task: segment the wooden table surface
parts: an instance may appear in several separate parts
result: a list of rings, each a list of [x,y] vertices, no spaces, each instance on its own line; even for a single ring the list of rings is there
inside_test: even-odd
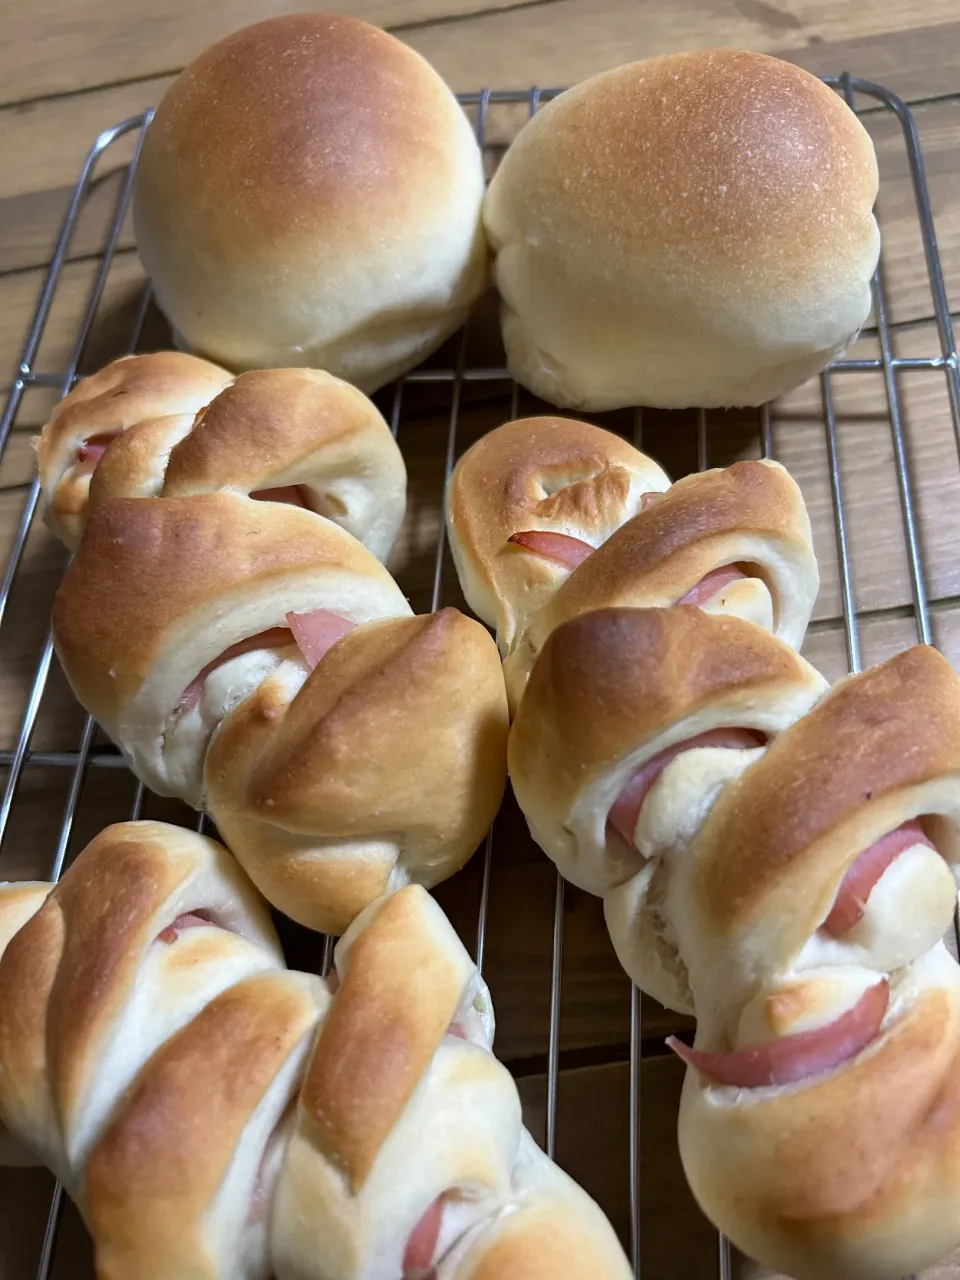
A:
[[[960,295],[960,20],[948,0],[678,0],[359,0],[335,7],[385,26],[427,56],[456,90],[566,85],[624,61],[668,51],[722,44],[778,53],[819,74],[850,73],[885,85],[912,105],[921,138],[951,305]],[[156,103],[178,69],[212,40],[250,21],[304,6],[261,0],[20,0],[5,4],[0,81],[0,381],[7,392],[83,154],[99,131]],[[566,891],[557,1157],[598,1197],[629,1242],[628,1154],[629,986],[611,952],[598,902]],[[913,595],[884,378],[878,373],[833,376],[831,387],[864,663],[878,660],[917,639]],[[498,1050],[520,1078],[529,1124],[543,1138],[554,885],[554,870],[524,836],[522,820],[508,804],[496,828],[486,967],[499,1014]],[[717,1276],[717,1240],[690,1200],[679,1167],[674,1132],[680,1066],[662,1051],[662,1035],[679,1020],[645,999],[641,1085],[642,1272],[651,1280]],[[896,384],[917,511],[923,580],[931,601],[935,641],[960,665],[960,470],[944,377],[930,371],[900,374]],[[880,161],[884,267],[893,349],[904,357],[939,353],[903,136],[891,112],[863,100]],[[810,508],[825,582],[805,652],[833,679],[847,668],[821,387],[815,382],[773,408],[776,453],[800,481]],[[401,442],[414,462],[410,517],[393,567],[416,607],[428,609],[451,388],[414,388],[405,395]],[[15,743],[64,556],[51,538],[37,528],[31,535],[0,643],[0,748]],[[121,143],[96,181],[73,242],[41,349],[40,368],[62,369],[95,271],[130,145]],[[0,865],[3,878],[44,874],[56,841],[68,771],[31,768],[23,778]],[[51,1186],[45,1172],[0,1171],[0,1280],[34,1276]],[[9,547],[34,470],[30,441],[52,404],[52,391],[28,391],[0,467],[0,542]],[[88,371],[118,351],[143,276],[126,226],[83,366]],[[78,848],[103,822],[124,816],[133,789],[117,771],[96,770],[85,783],[72,848]],[[697,465],[695,420],[691,415],[650,414],[643,418],[643,443],[677,475]],[[539,403],[524,395],[514,403],[508,385],[468,384],[459,425],[461,446],[514,411],[535,412]],[[37,750],[74,748],[82,721],[57,670],[52,673],[32,743]],[[709,463],[758,454],[757,415],[727,413],[708,420]],[[476,925],[480,859],[438,893],[471,945]],[[53,1275],[90,1277],[89,1249],[74,1213],[66,1214]],[[470,361],[479,365],[502,359],[483,315],[470,331]],[[508,141],[523,112],[491,112],[487,137],[494,150]],[[291,938],[291,961],[309,964],[316,956],[309,938]],[[926,1275],[960,1277],[960,1255]],[[854,354],[876,357],[877,335],[867,332]],[[155,317],[148,320],[147,346],[165,340]],[[735,1276],[769,1275],[736,1257]],[[456,581],[446,572],[444,599],[457,604]],[[603,418],[630,430],[632,418]],[[157,801],[150,815],[175,812]]]

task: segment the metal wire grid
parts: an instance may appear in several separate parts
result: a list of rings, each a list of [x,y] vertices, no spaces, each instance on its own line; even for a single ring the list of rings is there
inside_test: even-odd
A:
[[[67,210],[0,425],[0,454],[5,448],[27,388],[53,386],[62,397],[73,384],[97,314],[131,197],[135,168],[152,110],[100,134],[87,156]],[[940,349],[937,355],[901,359],[893,354],[887,304],[879,268],[873,283],[875,317],[880,350],[878,359],[838,359],[819,378],[838,559],[847,660],[851,672],[862,666],[832,390],[833,377],[858,372],[882,372],[888,411],[918,641],[930,643],[932,632],[896,375],[898,370],[940,372],[946,381],[955,437],[960,457],[960,370],[916,124],[909,109],[888,90],[846,74],[826,80],[854,107],[860,94],[894,113],[900,124],[908,157]],[[136,146],[120,192],[103,254],[66,367],[53,373],[36,368],[38,352],[76,226],[102,158],[120,137],[136,134]],[[0,766],[7,770],[0,806],[0,846],[6,833],[14,801],[25,768],[51,766],[70,770],[70,781],[49,877],[60,878],[88,768],[126,768],[120,755],[93,751],[95,724],[87,715],[76,751],[30,752],[30,744],[54,651],[47,633],[13,750],[0,751]],[[395,436],[400,430],[405,386],[428,382],[449,384],[451,390],[444,473],[447,480],[456,460],[463,388],[466,382],[508,383],[506,369],[468,367],[466,332],[462,333],[452,367],[417,370],[395,384],[389,419]],[[629,1192],[631,1215],[631,1250],[635,1275],[641,1276],[640,1141],[641,992],[631,988],[629,1082],[630,1091]],[[547,1075],[546,1150],[552,1157],[556,1144],[565,887],[558,873],[555,886]],[[474,110],[480,147],[484,147],[490,106],[526,105],[530,115],[560,90],[484,91],[459,96],[463,106]],[[0,622],[4,616],[38,506],[40,491],[36,478],[30,485],[0,588]],[[483,969],[495,826],[485,841],[475,947],[476,961]],[[64,1196],[58,1183],[53,1193],[36,1278],[47,1280],[52,1265]],[[445,535],[441,522],[435,557],[431,607],[438,608],[444,597]],[[144,287],[125,349],[136,351],[150,299],[149,286]],[[697,467],[703,471],[710,463],[706,413],[697,417]],[[774,451],[769,407],[759,414],[760,453],[770,458]],[[731,1250],[725,1238],[718,1235],[717,1274],[720,1280],[731,1279]],[[137,785],[129,817],[140,817],[145,799],[143,784]],[[633,422],[634,443],[642,444],[642,410],[636,409]],[[324,939],[321,971],[330,969],[333,939]],[[518,415],[518,387],[512,383],[511,418]]]

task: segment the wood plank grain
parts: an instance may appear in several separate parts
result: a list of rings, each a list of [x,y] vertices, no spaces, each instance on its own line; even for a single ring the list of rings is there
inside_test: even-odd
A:
[[[17,102],[94,86],[138,79],[178,70],[206,47],[239,27],[273,16],[302,11],[303,0],[215,0],[198,7],[181,0],[150,6],[106,0],[88,0],[80,7],[65,6],[61,0],[36,0],[34,4],[7,6],[4,47],[0,52],[3,102]],[[416,31],[420,24],[474,12],[479,8],[489,12],[511,4],[515,0],[482,0],[482,5],[466,0],[343,0],[334,7],[338,13],[359,17],[382,26]]]
[[[100,133],[156,104],[171,79],[167,77],[0,110],[0,127],[5,163],[0,170],[0,272],[44,265],[49,260],[86,153]],[[100,162],[68,253],[75,258],[102,252],[121,188],[124,167],[132,154],[136,135],[132,134],[113,143]],[[122,248],[133,246],[132,228],[128,222],[120,242]]]
[[[91,371],[124,349],[145,280],[143,271],[135,252],[127,251],[116,254],[97,312],[96,322],[85,352],[82,370]],[[77,339],[80,323],[92,294],[100,268],[98,259],[69,262],[64,268],[40,346],[36,367],[40,372],[57,373],[66,369]],[[46,271],[38,268],[0,276],[0,350],[6,354],[0,373],[0,394],[5,393],[11,385],[29,325],[36,308]]]
[[[717,1236],[696,1205],[684,1178],[676,1142],[676,1117],[684,1069],[671,1055],[643,1061],[640,1086],[641,1156],[639,1170],[642,1274],[654,1280],[711,1280],[716,1274]],[[611,1064],[560,1073],[558,1093],[556,1158],[559,1164],[588,1190],[606,1212],[628,1250],[630,1237],[629,1176],[629,1077],[627,1064]],[[547,1079],[542,1075],[519,1079],[525,1121],[538,1141],[543,1142]]]
[[[738,3],[734,0],[690,0],[682,5],[644,5],[641,20],[632,0],[615,0],[604,5],[601,23],[593,0],[557,0],[546,6],[523,6],[424,28],[404,36],[438,68],[454,88],[476,87],[478,71],[491,87],[570,85],[594,73],[628,61],[673,51],[716,46],[751,48],[796,60],[818,74],[838,74],[845,69],[870,80],[882,75],[893,90],[907,98],[954,92],[960,35],[955,12],[942,0],[928,4],[920,0],[901,5],[885,0],[868,8],[825,0],[792,0],[790,4]]]
[[[641,22],[630,0],[607,3],[600,23],[593,0],[552,0],[534,4],[505,0],[472,4],[467,0],[377,0],[337,7],[393,29],[432,61],[455,88],[569,84],[617,63],[673,50],[721,45],[749,47],[797,58],[819,73],[835,73],[847,67],[866,77],[886,76],[896,90],[911,97],[953,91],[959,53],[954,9],[944,0],[880,0],[868,9],[824,0],[795,0],[789,5],[737,3],[733,0],[694,0],[682,6],[661,3],[645,5]],[[162,6],[117,6],[114,0],[89,0],[80,11],[64,10],[61,0],[40,0],[32,6],[15,6],[8,19],[7,41],[0,57],[5,103],[175,72],[213,40],[250,21],[299,8],[297,0],[273,0],[266,6],[245,0],[219,0],[198,10],[186,0],[170,0]]]

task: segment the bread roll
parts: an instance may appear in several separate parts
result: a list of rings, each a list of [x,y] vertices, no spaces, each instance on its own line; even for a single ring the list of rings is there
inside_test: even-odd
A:
[[[767,631],[743,619],[680,604],[670,609],[607,608],[584,613],[560,625],[547,639],[521,701],[509,739],[509,768],[515,794],[534,838],[570,882],[603,898],[606,918],[619,959],[634,981],[667,1006],[693,1013],[686,972],[670,923],[662,918],[662,900],[675,866],[725,786],[762,756],[766,744],[811,709],[826,688],[826,681],[798,654]],[[621,797],[630,795],[636,777],[649,788],[623,819]]]
[[[175,795],[210,813],[245,869],[271,903],[306,926],[339,934],[370,901],[412,880],[430,886],[457,871],[480,844],[500,805],[506,780],[507,705],[501,666],[494,641],[479,623],[450,608],[417,619],[388,571],[352,536],[317,513],[222,491],[188,497],[110,499],[97,506],[54,602],[53,627],[56,649],[72,689],[123,751],[137,775],[160,794]]]
[[[483,177],[480,153],[468,121],[443,81],[420,56],[384,32],[355,19],[312,13],[277,17],[244,29],[213,46],[188,66],[166,93],[146,136],[133,195],[137,244],[162,308],[185,345],[235,370],[272,366],[306,365],[323,368],[370,391],[417,363],[458,327],[486,283],[486,250],[480,222]]]
[[[370,904],[337,945],[329,979],[287,970],[266,912],[224,848],[193,832],[151,821],[110,826],[75,859],[58,885],[0,885],[0,1121],[58,1174],[91,1231],[99,1280],[351,1280],[506,1280],[626,1280],[632,1274],[611,1227],[596,1204],[540,1151],[523,1128],[516,1084],[491,1051],[495,1020],[488,989],[448,920],[422,886],[413,885]]]
[[[304,683],[290,664],[275,669],[248,698],[225,716],[211,742],[205,765],[205,803],[224,838],[261,891],[278,908],[312,928],[339,934],[371,899],[412,880],[429,887],[454,874],[478,848],[499,807],[506,782],[507,707],[501,668],[493,640],[478,622],[449,607],[431,615],[393,618],[360,626],[340,640]]]
[[[588,544],[584,551],[597,546],[644,506],[644,500],[669,488],[669,479],[658,464],[615,434],[579,420],[557,417],[537,417],[509,422],[484,435],[459,460],[448,485],[446,516],[449,542],[463,592],[473,611],[496,631],[501,653],[508,656],[523,635],[528,619],[570,577],[570,565],[512,540],[531,531],[567,542]]]
[[[490,186],[483,216],[495,256],[495,279],[503,300],[503,330],[510,371],[525,386],[555,405],[598,411],[636,403],[664,407],[756,405],[789,389],[818,370],[851,341],[871,310],[870,282],[879,255],[879,235],[872,208],[877,192],[877,165],[871,140],[852,112],[833,91],[802,69],[759,53],[715,50],[669,55],[617,68],[590,79],[544,107],[514,141]]]
[[[769,631],[794,648],[799,648],[811,616],[820,583],[807,511],[798,485],[780,464],[767,460],[744,460],[731,466],[688,475],[650,501],[576,568],[530,619],[525,631],[503,663],[511,707],[517,706],[535,659],[549,634],[564,621],[598,609],[612,607],[669,607],[678,603],[695,603],[707,611],[739,616]]]
[[[180,352],[166,351],[120,358],[78,384],[58,405],[37,441],[39,472],[46,503],[46,522],[75,551],[90,510],[116,497],[177,497],[224,490],[248,494],[260,500],[291,503],[323,514],[353,534],[383,560],[391,549],[405,511],[406,472],[401,453],[385,420],[370,400],[350,385],[319,370],[296,368],[247,372],[236,378],[216,366]]]
[[[686,858],[679,861],[665,904],[688,967],[699,1023],[682,1096],[678,1137],[685,1171],[700,1205],[716,1225],[765,1266],[801,1280],[893,1280],[923,1269],[960,1243],[960,1105],[960,969],[940,941],[955,912],[960,851],[960,681],[943,656],[922,645],[842,682],[809,714],[779,736],[762,758],[722,793]],[[854,910],[838,921],[837,908],[852,898]],[[900,837],[891,857],[890,836]]]
[[[290,682],[302,684],[311,671],[288,626],[287,614],[329,610],[354,623],[411,613],[405,598],[385,568],[354,538],[323,517],[285,504],[261,503],[225,490],[191,497],[114,499],[103,503],[90,518],[86,534],[55,598],[52,622],[57,653],[76,696],[124,751],[137,775],[158,794],[178,796],[201,808],[203,760],[211,736],[225,715],[282,665]],[[203,682],[196,698],[185,696],[199,678]]]

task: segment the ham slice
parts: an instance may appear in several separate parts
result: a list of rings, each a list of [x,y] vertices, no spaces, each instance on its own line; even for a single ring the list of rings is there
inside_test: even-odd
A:
[[[357,624],[332,612],[320,609],[303,613],[289,612],[286,617],[289,627],[275,627],[249,637],[231,646],[203,668],[185,690],[177,707],[178,712],[188,711],[198,704],[207,678],[213,671],[231,659],[256,649],[285,647],[295,642],[311,669],[314,669],[324,655],[342,636],[353,630]]]
[[[717,747],[739,750],[754,749],[765,742],[764,735],[742,728],[716,728],[666,748],[642,765],[629,780],[610,810],[609,821],[629,844],[633,844],[636,825],[644,801],[649,791],[668,764],[683,752],[699,747]]]
[[[725,587],[736,581],[749,576],[735,565],[728,565],[714,570],[703,578],[676,603],[685,604],[701,605],[715,596]]]
[[[572,570],[576,568],[593,553],[594,548],[589,544],[575,537],[542,530],[516,532],[508,539],[508,543],[520,546],[544,558],[552,560]]]
[[[275,627],[242,640],[231,646],[203,668],[185,690],[176,709],[177,713],[190,710],[199,703],[206,679],[215,669],[233,658],[257,649],[286,646],[293,642],[291,631],[286,628]]]
[[[714,1083],[741,1088],[750,1088],[795,1083],[831,1070],[852,1059],[876,1038],[889,1004],[889,984],[886,978],[867,989],[852,1008],[828,1025],[731,1052],[710,1052],[695,1050],[671,1035],[666,1042],[688,1066],[693,1066]]]
[[[94,469],[109,445],[121,432],[111,432],[97,434],[84,441],[78,448],[76,454],[77,461],[83,463],[92,462]]]
[[[421,1277],[430,1273],[439,1239],[444,1210],[444,1196],[439,1196],[428,1208],[417,1223],[409,1237],[403,1259],[403,1280],[417,1280]]]
[[[303,492],[303,486],[297,485],[280,486],[253,491],[248,495],[255,500],[276,502],[303,507],[309,509],[310,505],[305,499]]]
[[[331,611],[320,609],[302,613],[289,612],[285,615],[294,639],[312,671],[333,645],[344,636],[356,628],[357,624]]]
[[[157,939],[169,945],[175,942],[181,932],[191,928],[202,927],[211,925],[212,921],[198,913],[192,912],[179,915],[173,922],[158,934]]]
[[[860,921],[871,892],[888,867],[901,853],[914,846],[921,845],[936,851],[936,847],[926,835],[918,820],[911,820],[885,835],[861,853],[845,874],[833,906],[823,925],[825,931],[835,937],[840,937]]]

